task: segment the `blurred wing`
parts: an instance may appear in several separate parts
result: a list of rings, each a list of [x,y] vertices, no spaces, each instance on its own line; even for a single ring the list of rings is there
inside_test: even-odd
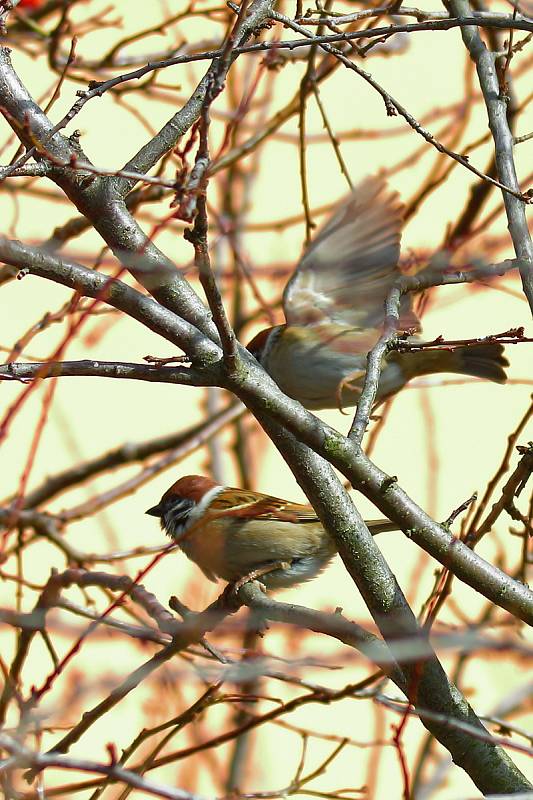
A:
[[[209,513],[219,513],[223,517],[230,516],[244,519],[248,518],[259,519],[275,519],[290,522],[318,522],[318,517],[311,506],[293,503],[268,495],[234,488],[229,489],[215,497],[209,506]]]
[[[384,320],[384,302],[392,284],[400,274],[397,268],[399,258],[403,208],[396,193],[389,190],[381,177],[368,177],[360,184],[347,199],[341,202],[334,214],[309,245],[285,290],[283,300],[287,325],[312,325],[330,322],[361,328],[378,327]],[[401,329],[419,328],[419,322],[410,305],[410,296],[402,297],[401,316]]]

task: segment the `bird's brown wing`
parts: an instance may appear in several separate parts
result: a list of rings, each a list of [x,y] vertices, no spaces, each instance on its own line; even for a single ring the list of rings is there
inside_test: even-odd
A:
[[[230,516],[239,518],[270,519],[291,522],[318,522],[318,517],[311,506],[294,503],[268,495],[255,492],[249,492],[242,489],[232,488],[225,492],[216,496],[210,504],[207,513],[211,516]]]
[[[362,329],[379,327],[384,320],[384,302],[393,282],[399,277],[398,264],[400,248],[403,208],[397,194],[388,189],[384,179],[375,176],[366,178],[351,195],[340,203],[332,216],[309,245],[284,291],[283,302],[287,324],[291,326],[321,324],[327,321]],[[412,310],[409,297],[404,297],[401,308],[401,329],[419,328],[418,319]]]
[[[241,489],[233,488],[227,493],[216,496],[209,506],[207,514],[214,517],[234,517],[244,519],[268,519],[302,524],[319,522],[319,518],[311,505],[295,503],[272,496],[256,492],[251,492]],[[398,529],[396,524],[387,519],[365,521],[367,525],[374,533]]]

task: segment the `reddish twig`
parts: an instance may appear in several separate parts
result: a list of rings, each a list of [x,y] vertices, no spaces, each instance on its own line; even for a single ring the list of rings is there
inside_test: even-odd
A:
[[[524,327],[520,327],[510,329],[501,333],[493,334],[482,337],[469,338],[456,340],[447,340],[441,335],[437,336],[434,340],[427,342],[422,342],[409,340],[399,337],[396,342],[392,342],[390,347],[401,352],[414,352],[422,350],[442,350],[453,351],[458,348],[466,346],[477,346],[495,343],[508,344],[529,343],[533,343],[533,338],[525,336]]]

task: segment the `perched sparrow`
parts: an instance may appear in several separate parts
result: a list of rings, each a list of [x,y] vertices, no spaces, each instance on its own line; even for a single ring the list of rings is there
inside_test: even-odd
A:
[[[221,486],[207,477],[197,476],[184,476],[171,486],[157,505],[149,509],[146,513],[160,518],[161,527],[202,570],[209,579],[215,581],[218,577],[231,582],[256,574],[267,587],[276,588],[286,587],[311,579],[324,569],[336,552],[335,543],[322,526],[312,507],[290,502],[256,492]],[[386,520],[366,522],[372,533],[398,529],[396,524]]]
[[[396,193],[389,190],[381,177],[368,177],[337,208],[329,220],[308,246],[284,291],[283,302],[286,324],[263,330],[248,344],[248,348],[285,393],[311,409],[343,407],[356,404],[362,387],[367,354],[381,335],[384,318],[384,302],[393,283],[401,274],[398,269],[403,208]],[[499,343],[460,348],[451,351],[443,350],[408,352],[391,351],[385,358],[377,398],[382,399],[397,392],[412,378],[432,373],[449,372],[475,376],[502,383],[507,379],[504,369],[508,364]],[[411,295],[406,295],[401,300],[399,331],[420,332],[420,323],[411,306]]]

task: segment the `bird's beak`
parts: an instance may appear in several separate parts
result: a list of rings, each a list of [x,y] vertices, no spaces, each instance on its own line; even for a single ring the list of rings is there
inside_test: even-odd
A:
[[[157,517],[161,517],[162,515],[162,510],[161,505],[160,503],[156,505],[147,510],[145,513],[149,515]]]

